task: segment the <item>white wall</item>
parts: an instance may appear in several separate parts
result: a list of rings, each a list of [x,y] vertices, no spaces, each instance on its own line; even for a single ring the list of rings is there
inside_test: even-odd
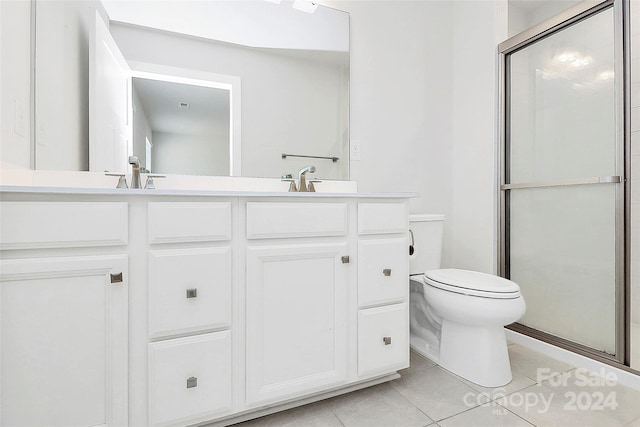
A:
[[[456,267],[495,273],[497,265],[496,256],[497,241],[496,224],[497,189],[496,167],[498,96],[498,67],[497,44],[507,38],[507,0],[485,1],[460,1],[453,2],[453,82],[453,176],[453,237],[451,243],[453,250],[453,262]]]
[[[88,170],[88,93],[89,35],[92,30],[96,7],[90,2],[48,2],[38,1],[36,5],[37,26],[36,31],[36,115],[37,119],[36,136],[36,168],[44,170]]]
[[[36,143],[35,168],[41,170],[88,170],[89,164],[88,142],[89,136],[89,42],[94,26],[96,9],[104,16],[102,5],[96,0],[78,1],[37,1],[36,6],[36,71],[35,75],[36,95],[36,126],[35,131]]]
[[[153,131],[152,168],[153,173],[167,174],[229,176],[229,136],[228,129],[223,126],[218,133],[206,136],[177,134]]]
[[[277,3],[260,0],[224,1],[179,0],[164,0],[154,3],[151,8],[148,1],[103,0],[112,20],[171,32],[253,47],[279,48],[321,51],[348,52],[348,19],[344,13],[328,8],[316,9],[314,13],[306,13],[292,7],[293,0],[284,0]]]
[[[141,101],[137,92],[134,87],[133,92],[133,154],[139,157],[140,166],[153,171],[146,158],[146,142],[147,138],[153,145],[153,136],[149,121],[145,112]]]
[[[30,27],[31,13],[30,2],[24,1],[3,1],[0,4],[0,97],[1,101],[0,108],[1,131],[0,136],[0,160],[3,168],[29,168],[31,163],[30,96],[30,80],[31,76],[30,59],[31,44]]]
[[[452,152],[452,46],[451,39],[452,1],[325,1],[321,3],[350,12],[351,58],[351,140],[360,140],[362,148],[362,161],[350,161],[351,179],[358,181],[359,191],[412,191],[420,193],[420,197],[411,201],[411,213],[442,213],[446,215],[443,265],[452,265],[451,238],[453,189],[451,180]]]
[[[516,0],[510,0],[508,3],[508,33],[510,37],[535,25],[542,22],[551,17],[565,10],[582,1],[583,0],[567,0],[545,1],[534,2],[527,0],[523,2]]]

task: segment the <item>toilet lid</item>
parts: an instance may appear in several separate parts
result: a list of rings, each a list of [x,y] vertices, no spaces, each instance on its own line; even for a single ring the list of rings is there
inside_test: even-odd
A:
[[[509,280],[493,275],[472,271],[457,269],[440,269],[426,272],[425,277],[430,285],[435,287],[454,292],[472,295],[499,298],[514,298],[520,295],[520,289],[517,284]]]

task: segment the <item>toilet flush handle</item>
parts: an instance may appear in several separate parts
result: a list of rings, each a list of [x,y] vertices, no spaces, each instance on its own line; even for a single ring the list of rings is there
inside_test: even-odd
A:
[[[409,248],[409,254],[410,256],[414,254],[414,236],[412,230],[409,230],[411,242]]]

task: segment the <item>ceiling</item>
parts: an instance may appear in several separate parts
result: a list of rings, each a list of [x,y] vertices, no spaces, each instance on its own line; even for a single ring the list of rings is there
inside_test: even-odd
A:
[[[138,96],[147,119],[153,131],[197,136],[210,135],[220,128],[221,122],[229,123],[230,118],[229,95],[229,90],[139,78],[133,77],[133,87]],[[189,103],[189,109],[179,109],[179,103]]]

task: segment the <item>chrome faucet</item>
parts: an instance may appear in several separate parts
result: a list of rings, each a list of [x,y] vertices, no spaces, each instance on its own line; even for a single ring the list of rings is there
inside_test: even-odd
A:
[[[130,188],[135,189],[140,189],[142,188],[140,176],[140,165],[139,160],[137,156],[129,156],[129,162],[132,166],[132,179]]]
[[[308,172],[313,174],[316,170],[315,166],[306,166],[298,171],[298,192],[307,192],[309,191],[307,186],[306,179],[306,175],[304,175]]]

